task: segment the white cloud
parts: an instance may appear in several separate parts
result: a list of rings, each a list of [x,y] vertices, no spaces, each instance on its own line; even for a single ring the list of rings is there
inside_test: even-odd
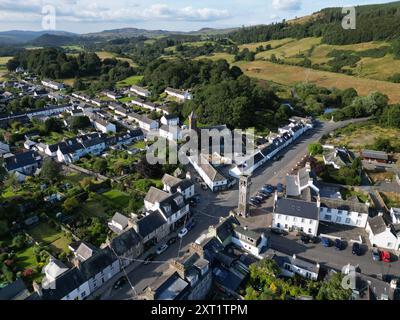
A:
[[[272,3],[273,8],[278,10],[295,11],[300,10],[301,8],[301,0],[273,0]]]
[[[222,10],[208,7],[200,8],[195,8],[190,6],[181,8],[172,7],[166,4],[154,4],[150,6],[144,6],[125,0],[118,0],[113,2],[108,0],[100,0],[95,2],[91,2],[83,0],[55,0],[50,3],[56,10],[57,21],[80,22],[127,22],[150,21],[154,19],[166,20],[165,19],[188,21],[214,21],[228,18],[230,15],[228,10]],[[32,0],[28,3],[17,2],[15,5],[15,0],[1,0],[0,5],[1,16],[7,21],[24,20],[28,14],[32,18],[40,19],[41,15],[42,7],[47,4],[45,0]]]

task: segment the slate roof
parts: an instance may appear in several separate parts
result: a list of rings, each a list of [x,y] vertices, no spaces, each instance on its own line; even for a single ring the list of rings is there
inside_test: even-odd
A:
[[[64,273],[63,275],[56,279],[54,284],[56,289],[43,289],[43,294],[42,299],[47,300],[59,300],[63,298],[68,294],[80,286],[87,281],[83,274],[82,274],[78,268],[72,268]]]
[[[296,266],[304,270],[305,270],[318,274],[320,269],[320,267],[315,263],[298,257],[294,258],[295,257],[279,252],[278,254],[275,250],[273,257],[273,261],[274,259],[280,267],[283,268],[285,263]]]
[[[227,179],[217,170],[217,169],[212,166],[204,156],[205,155],[200,154],[201,159],[198,160],[200,160],[197,164],[210,179],[212,181],[222,181]]]
[[[368,205],[365,204],[360,202],[349,201],[340,199],[328,198],[321,197],[321,207],[325,207],[328,208],[341,210],[368,214],[369,213],[369,209]]]
[[[286,198],[281,198],[276,201],[274,213],[292,216],[309,219],[318,220],[319,218],[319,209],[316,203],[312,202],[307,202],[305,201]]]
[[[112,222],[113,221],[119,224],[124,228],[128,226],[129,219],[124,215],[118,212],[116,212],[112,218]]]
[[[123,255],[130,250],[138,245],[141,241],[141,239],[138,233],[133,229],[130,229],[116,237],[112,239],[110,245],[115,252],[119,256]]]
[[[36,164],[38,162],[36,158],[37,154],[33,151],[27,151],[29,152],[25,152],[17,154],[11,157],[5,158],[4,161],[5,167],[7,171],[18,169],[27,166]]]
[[[145,237],[162,226],[162,225],[166,224],[166,222],[162,216],[157,212],[151,212],[151,213],[136,222],[138,230],[137,230],[140,236]]]
[[[101,250],[100,250],[88,259],[82,262],[80,268],[81,272],[87,280],[99,273],[118,259],[109,247],[107,247]]]
[[[186,201],[183,196],[183,195],[179,193],[174,193],[176,194],[171,195],[167,198],[161,201],[160,204],[160,210],[164,215],[167,219],[168,218],[186,206]]]
[[[239,225],[239,223],[235,217],[229,216],[229,217],[220,223],[216,226],[216,234],[220,241],[223,242],[232,235],[233,229],[234,229],[234,225]]]
[[[383,217],[379,215],[369,219],[368,222],[369,225],[373,234],[376,235],[380,234],[386,231],[387,226],[385,221]]]
[[[384,152],[380,151],[370,150],[362,150],[362,156],[368,158],[376,159],[381,160],[388,160],[388,154]]]
[[[75,255],[80,257],[81,259],[86,260],[93,256],[98,250],[97,248],[90,244],[86,242],[81,242],[79,246],[76,250]]]
[[[161,202],[162,201],[170,196],[169,193],[166,192],[161,190],[154,187],[150,187],[149,191],[148,191],[144,200],[153,204],[157,202]]]
[[[1,289],[0,290],[0,300],[24,300],[30,295],[29,292],[26,287],[23,280],[20,278],[15,281],[9,284],[5,287]]]
[[[154,300],[178,300],[185,293],[185,289],[189,287],[189,283],[181,278],[179,276],[176,272],[172,274],[160,277],[150,286],[155,293]]]

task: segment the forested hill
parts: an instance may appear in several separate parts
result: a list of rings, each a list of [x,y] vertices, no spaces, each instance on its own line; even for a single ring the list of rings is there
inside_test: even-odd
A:
[[[324,43],[341,45],[380,40],[387,40],[400,39],[400,1],[385,4],[358,6],[356,8],[357,17],[355,30],[344,30],[340,24],[344,16],[341,8],[328,8],[314,14],[309,18],[300,23],[283,22],[269,25],[258,26],[243,28],[237,31],[230,33],[229,37],[238,44],[266,41],[291,37],[292,38],[321,37]]]

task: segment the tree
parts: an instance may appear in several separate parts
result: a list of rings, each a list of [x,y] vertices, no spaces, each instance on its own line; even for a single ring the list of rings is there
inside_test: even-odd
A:
[[[11,187],[13,190],[14,192],[20,185],[20,183],[15,173],[10,173],[12,174],[9,174],[4,183],[4,185],[6,188]]]
[[[95,171],[100,173],[103,174],[105,173],[108,167],[108,164],[106,160],[102,158],[97,158],[93,164],[93,168]]]
[[[63,126],[61,120],[57,118],[53,117],[51,117],[44,122],[44,129],[47,135],[48,133],[55,132],[62,133],[63,129]]]
[[[16,236],[12,239],[12,246],[18,250],[22,249],[26,244],[26,240],[25,236],[21,234]]]
[[[311,156],[316,156],[314,155],[322,154],[323,150],[323,148],[321,144],[319,143],[313,143],[308,145],[308,151]]]
[[[50,158],[45,158],[40,172],[40,176],[44,179],[48,181],[57,181],[60,179],[61,175],[61,164],[55,161]]]
[[[70,126],[72,130],[76,131],[80,129],[84,129],[90,126],[91,126],[91,124],[90,119],[86,116],[75,116],[70,118]]]
[[[349,300],[351,295],[351,289],[344,289],[342,285],[342,281],[343,277],[341,273],[336,273],[328,280],[330,281],[324,281],[316,297],[317,300]]]
[[[76,209],[80,207],[80,204],[76,198],[77,197],[72,197],[68,198],[64,201],[63,206],[64,210],[70,213],[71,212]]]
[[[3,237],[8,234],[9,230],[7,221],[5,220],[0,220],[0,236]]]
[[[86,87],[83,81],[79,78],[75,78],[73,85],[74,90],[81,91],[86,89]]]

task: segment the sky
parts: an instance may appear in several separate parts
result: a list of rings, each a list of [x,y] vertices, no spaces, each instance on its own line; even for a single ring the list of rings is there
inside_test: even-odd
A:
[[[78,33],[86,33],[128,27],[142,28],[154,30],[159,29],[174,31],[191,31],[206,27],[215,28],[226,28],[259,24],[265,24],[310,14],[326,7],[342,7],[366,4],[391,2],[386,0],[287,0],[203,0],[199,1],[189,0],[0,0],[0,31],[13,30],[25,30],[40,31],[49,26],[54,29]],[[51,16],[46,15],[50,12],[55,12],[55,24],[51,24]]]

